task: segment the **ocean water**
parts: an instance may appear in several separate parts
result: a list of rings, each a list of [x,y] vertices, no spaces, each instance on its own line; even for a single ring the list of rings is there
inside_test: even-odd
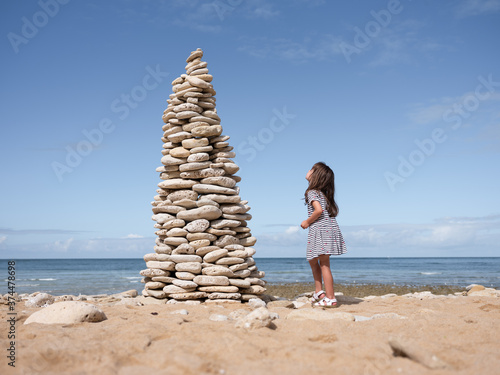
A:
[[[430,285],[450,285],[463,287],[475,283],[496,288],[500,288],[500,257],[478,258],[363,258],[331,257],[331,264],[335,282],[350,284]],[[141,259],[30,259],[28,260],[16,260],[15,288],[18,293],[29,293],[41,291],[56,295],[70,294],[74,295],[85,294],[110,294],[132,289],[143,290],[139,271],[145,268],[145,262]],[[270,283],[313,282],[309,265],[304,258],[255,258],[259,269],[266,272],[265,280]],[[7,260],[0,260],[0,278],[3,282],[0,293],[4,294],[8,292],[7,286],[8,269]]]

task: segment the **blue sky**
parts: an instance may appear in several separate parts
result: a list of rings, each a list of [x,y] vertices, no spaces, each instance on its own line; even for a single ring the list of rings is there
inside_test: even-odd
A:
[[[307,214],[302,198],[307,185],[305,174],[316,161],[324,161],[336,172],[336,198],[341,211],[338,220],[348,246],[348,256],[498,256],[500,248],[500,0],[425,1],[356,1],[348,2],[292,0],[286,2],[254,0],[178,1],[99,1],[37,0],[1,2],[1,131],[0,258],[35,258],[140,257],[152,251],[155,237],[150,203],[160,180],[155,168],[161,165],[161,117],[171,90],[171,81],[184,72],[185,60],[191,51],[202,47],[217,93],[217,108],[224,129],[236,151],[242,198],[249,201],[253,219],[248,223],[257,239],[257,257],[304,257],[306,232],[298,227]]]

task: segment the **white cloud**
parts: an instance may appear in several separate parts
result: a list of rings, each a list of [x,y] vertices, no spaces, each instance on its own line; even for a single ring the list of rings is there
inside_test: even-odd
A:
[[[53,242],[55,243],[47,244],[45,247],[46,250],[58,252],[67,252],[74,240],[73,238],[70,238],[66,240],[60,240]]]
[[[136,234],[129,234],[126,236],[122,238],[131,239],[144,238],[143,236]]]
[[[480,256],[482,250],[487,251],[497,248],[500,241],[500,214],[481,217],[452,217],[442,218],[427,224],[384,224],[372,225],[340,226],[350,254],[355,255],[358,249],[371,249],[377,251],[377,256],[384,256],[384,252],[392,253],[399,250],[402,256],[418,256],[419,253],[437,250],[456,250],[455,255],[470,256]],[[290,227],[281,232],[268,233],[257,235],[259,248],[276,247],[286,247],[305,248],[308,230],[298,230],[298,227]]]
[[[313,37],[307,37],[300,40],[285,38],[272,38],[262,37],[256,38],[244,37],[240,38],[241,45],[237,50],[253,57],[260,58],[267,58],[284,60],[295,63],[302,63],[310,61],[328,61],[333,59],[337,56],[343,54],[339,46],[341,39],[333,35],[326,34]]]
[[[455,16],[460,19],[471,16],[475,16],[485,14],[492,14],[496,13],[500,11],[500,0],[463,0],[455,9]]]
[[[7,236],[0,236],[0,244],[2,244],[7,238]]]

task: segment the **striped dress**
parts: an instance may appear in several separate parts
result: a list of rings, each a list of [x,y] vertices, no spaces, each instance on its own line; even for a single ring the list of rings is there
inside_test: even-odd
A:
[[[314,210],[312,202],[317,200],[320,204],[323,211],[320,217],[313,223],[309,227],[307,249],[307,260],[310,260],[324,254],[335,255],[340,255],[347,252],[346,246],[341,232],[338,225],[335,217],[330,217],[326,208],[327,206],[327,202],[325,197],[321,191],[310,190],[307,195],[308,216],[310,217]]]

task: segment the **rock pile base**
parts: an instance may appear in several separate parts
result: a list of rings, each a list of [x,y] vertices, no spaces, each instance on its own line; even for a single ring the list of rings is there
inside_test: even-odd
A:
[[[240,190],[237,184],[242,179],[235,174],[239,169],[232,159],[236,156],[228,141],[230,137],[222,134],[221,120],[217,114],[215,94],[206,62],[201,61],[204,52],[198,48],[187,58],[186,72],[172,82],[173,90],[163,115],[163,135],[162,166],[157,169],[162,180],[152,203],[157,239],[154,253],[144,255],[147,269],[141,271],[145,285],[142,295],[159,299],[190,300],[228,300],[247,301],[265,292],[264,272],[259,271],[253,258],[256,250],[252,247],[256,242],[247,223],[251,219],[249,203],[240,198]]]

